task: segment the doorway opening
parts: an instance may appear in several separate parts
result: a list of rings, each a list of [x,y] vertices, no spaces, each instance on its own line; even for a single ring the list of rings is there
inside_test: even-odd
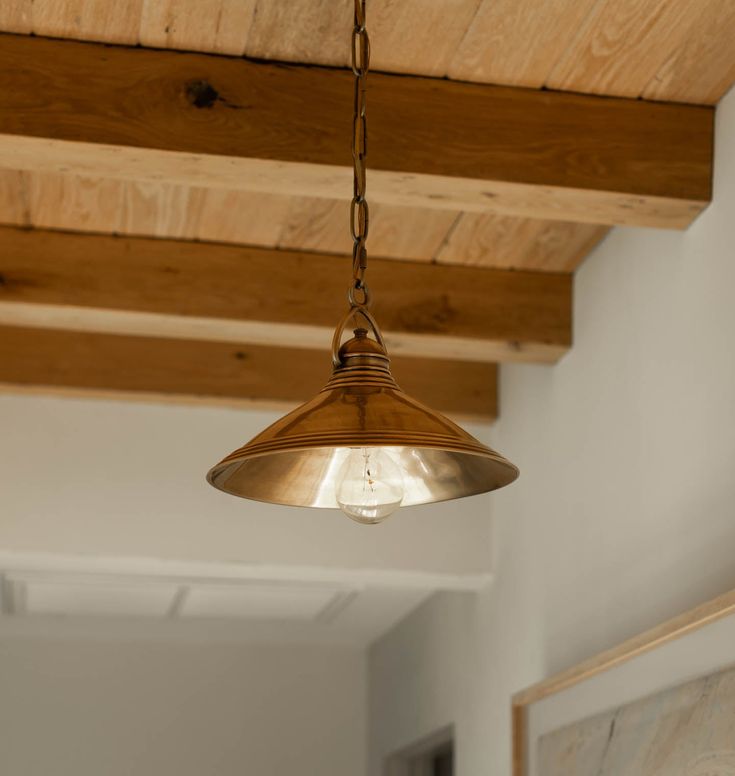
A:
[[[386,763],[385,776],[454,776],[455,770],[455,752],[453,728],[449,727],[443,729],[413,745],[389,757]]]

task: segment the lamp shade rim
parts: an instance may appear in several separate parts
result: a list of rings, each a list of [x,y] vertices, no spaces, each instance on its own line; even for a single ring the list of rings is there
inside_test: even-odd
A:
[[[226,490],[211,481],[208,474],[207,482],[221,492],[227,495],[238,497],[261,504],[270,504],[274,506],[294,507],[295,506],[307,509],[326,509],[340,512],[340,507],[336,504],[325,505],[317,504],[299,504],[285,500],[280,500],[276,497],[260,497],[253,495],[241,495],[233,491]],[[461,498],[466,498],[483,495],[499,488],[467,493],[460,496],[454,495],[449,495],[441,497],[429,496],[424,500],[418,500],[401,503],[400,510],[437,503],[443,503]],[[506,484],[511,484],[519,476],[517,471],[514,477]]]
[[[206,478],[210,485],[226,493],[262,503],[269,503],[286,506],[300,506],[312,508],[339,508],[333,501],[323,503],[284,497],[279,490],[270,490],[267,495],[258,495],[257,488],[228,487],[231,473],[251,463],[286,457],[291,458],[301,453],[307,454],[359,447],[395,449],[405,448],[405,445],[363,444],[353,442],[353,444],[303,446],[252,453],[246,447],[238,450],[211,468]],[[483,477],[483,484],[475,483],[474,487],[457,492],[451,489],[441,496],[436,492],[426,493],[425,497],[413,496],[404,501],[401,508],[446,501],[462,497],[486,493],[514,482],[520,474],[518,467],[498,453],[485,446],[480,449],[469,449],[462,445],[432,445],[410,446],[416,452],[422,453],[431,452],[440,454],[444,453],[453,458],[458,456],[466,461],[475,460],[486,470],[492,470],[493,477]],[[481,465],[478,459],[483,459],[487,462]]]

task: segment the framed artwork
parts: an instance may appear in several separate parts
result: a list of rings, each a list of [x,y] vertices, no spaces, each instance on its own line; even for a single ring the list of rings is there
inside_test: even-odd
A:
[[[516,694],[513,699],[513,776],[735,776],[735,591],[731,591],[593,658]]]

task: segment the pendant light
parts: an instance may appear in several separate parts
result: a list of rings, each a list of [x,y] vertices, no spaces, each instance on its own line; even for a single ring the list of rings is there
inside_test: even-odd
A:
[[[230,494],[264,502],[305,507],[339,508],[358,523],[379,523],[399,507],[458,498],[490,491],[507,485],[518,477],[518,469],[502,456],[487,447],[446,418],[405,394],[397,385],[391,373],[385,344],[377,323],[369,310],[370,296],[365,280],[367,264],[366,242],[369,221],[366,188],[366,82],[369,60],[369,41],[365,24],[365,0],[355,0],[354,27],[352,35],[352,68],[355,75],[353,137],[354,186],[350,220],[353,243],[353,281],[348,294],[349,308],[337,327],[332,342],[332,376],[319,394],[276,422],[212,468],[206,477],[213,486]],[[344,330],[351,321],[357,324],[352,338],[342,344]]]

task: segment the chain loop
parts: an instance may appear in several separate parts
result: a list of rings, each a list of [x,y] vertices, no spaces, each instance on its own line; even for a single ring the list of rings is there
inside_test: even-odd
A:
[[[369,210],[367,201],[361,196],[355,196],[351,202],[350,217],[350,225],[353,242],[358,243],[364,241],[367,236],[369,216]]]
[[[364,24],[360,24],[356,13],[355,20],[355,24],[352,35],[352,47],[351,62],[353,73],[357,76],[361,77],[367,75],[369,64],[370,46],[368,34]],[[360,0],[356,0],[356,5],[363,5]]]
[[[354,0],[354,24],[351,41],[351,64],[354,77],[354,98],[352,151],[353,161],[353,195],[350,212],[350,227],[353,244],[353,286],[350,290],[349,296],[351,304],[359,306],[366,306],[369,298],[364,281],[367,264],[366,242],[369,229],[369,210],[366,198],[366,166],[365,161],[367,154],[366,87],[370,55],[370,44],[366,26],[366,0]],[[363,289],[363,303],[355,302],[356,297],[354,291]]]
[[[371,299],[368,287],[363,282],[360,286],[354,285],[348,290],[348,300],[351,307],[367,307],[369,304]]]

